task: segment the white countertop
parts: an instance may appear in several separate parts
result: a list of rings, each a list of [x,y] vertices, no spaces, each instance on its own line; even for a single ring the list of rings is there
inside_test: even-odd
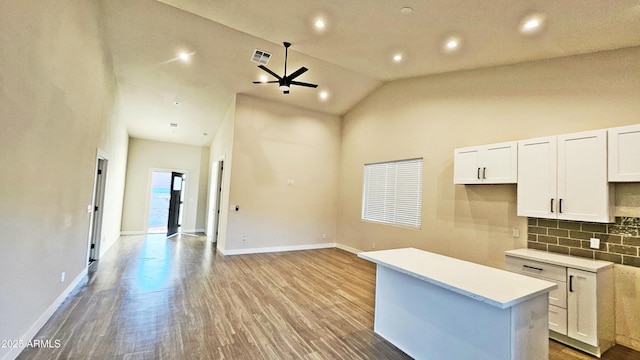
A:
[[[364,252],[358,253],[359,257],[417,278],[429,283],[436,285],[485,303],[504,309],[553,290],[558,286],[554,283],[514,273],[445,256],[413,248],[402,248],[398,249]]]
[[[504,251],[507,256],[511,256],[558,265],[591,272],[597,272],[613,266],[612,262],[590,259],[554,253],[533,249],[519,249],[515,250]]]

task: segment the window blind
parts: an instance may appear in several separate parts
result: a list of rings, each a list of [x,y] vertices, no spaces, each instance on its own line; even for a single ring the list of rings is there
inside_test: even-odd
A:
[[[363,201],[362,210],[362,219],[364,220],[415,228],[421,228],[422,180],[423,159],[410,159],[381,163],[365,164],[364,169]]]

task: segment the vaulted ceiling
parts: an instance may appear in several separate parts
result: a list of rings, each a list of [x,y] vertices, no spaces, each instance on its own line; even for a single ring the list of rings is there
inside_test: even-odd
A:
[[[504,0],[482,1],[454,0],[329,0],[325,1],[309,0],[102,0],[107,40],[120,90],[119,109],[132,137],[202,146],[210,144],[235,94],[242,93],[281,103],[330,114],[342,115],[385,82],[406,78],[586,53],[640,45],[640,0]],[[258,49],[273,54],[267,67],[279,74],[283,73],[284,55],[283,41],[294,43],[289,52],[288,74],[302,66],[310,69],[296,80],[319,84],[319,88],[292,87],[290,94],[284,95],[275,84],[251,84],[267,74],[250,61],[254,50]],[[181,53],[188,55],[185,61],[179,57]]]

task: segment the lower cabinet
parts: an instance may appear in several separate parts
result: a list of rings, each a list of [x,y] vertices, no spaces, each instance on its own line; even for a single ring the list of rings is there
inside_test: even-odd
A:
[[[505,252],[505,269],[510,271],[556,283],[559,287],[549,293],[549,337],[599,357],[615,343],[614,312],[613,263],[544,252],[531,249],[520,249]]]
[[[597,288],[597,277],[595,273],[568,268],[567,273],[569,281],[569,287],[567,297],[567,335],[572,338],[576,339],[592,346],[598,346],[598,339]]]

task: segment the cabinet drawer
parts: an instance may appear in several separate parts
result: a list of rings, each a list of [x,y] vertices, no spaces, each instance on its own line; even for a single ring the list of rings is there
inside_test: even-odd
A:
[[[548,279],[545,280],[553,282],[559,286],[557,288],[549,292],[549,304],[563,308],[567,308],[567,298],[566,283]]]
[[[553,305],[549,305],[549,330],[551,330],[564,335],[567,335],[567,310]]]
[[[545,263],[519,258],[506,255],[505,266],[506,270],[526,275],[547,279],[555,280],[561,282],[566,282],[566,267]]]

